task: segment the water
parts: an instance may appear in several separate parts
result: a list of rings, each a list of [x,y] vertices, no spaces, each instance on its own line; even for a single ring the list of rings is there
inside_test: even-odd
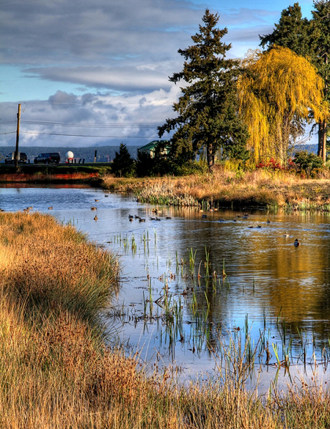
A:
[[[0,187],[0,207],[6,211],[17,211],[33,205],[33,210],[53,214],[60,222],[74,224],[77,229],[86,233],[89,239],[118,254],[122,268],[120,293],[106,317],[110,332],[115,327],[121,342],[125,344],[128,352],[140,350],[142,360],[152,364],[178,366],[186,376],[201,371],[211,373],[219,361],[213,357],[221,355],[230,338],[243,341],[250,337],[250,351],[258,344],[255,360],[260,363],[263,372],[273,377],[277,369],[276,348],[281,362],[288,354],[291,365],[291,373],[302,372],[316,364],[325,371],[328,363],[330,330],[330,283],[329,279],[330,219],[329,214],[311,214],[294,212],[290,214],[270,214],[263,211],[247,211],[247,218],[240,212],[228,211],[200,212],[195,209],[179,209],[158,207],[158,214],[154,213],[155,206],[137,203],[134,198],[113,194],[106,194],[101,190],[78,186],[74,187]],[[297,249],[292,244],[297,237],[301,244]],[[266,347],[272,356],[267,360]],[[146,222],[140,222],[136,216],[143,218]],[[161,220],[150,220],[158,216]]]

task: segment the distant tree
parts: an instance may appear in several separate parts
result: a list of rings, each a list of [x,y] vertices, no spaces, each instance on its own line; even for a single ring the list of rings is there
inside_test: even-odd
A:
[[[158,129],[160,138],[165,132],[175,131],[172,141],[172,153],[185,159],[191,158],[193,153],[204,146],[207,153],[207,162],[209,170],[213,169],[216,150],[221,147],[225,149],[237,145],[245,145],[248,135],[246,129],[238,115],[236,91],[236,81],[239,74],[239,61],[226,58],[227,51],[231,48],[231,44],[225,44],[220,40],[227,32],[226,28],[221,30],[216,28],[220,15],[210,13],[207,8],[202,19],[204,24],[199,26],[200,32],[191,37],[194,44],[186,49],[178,51],[185,59],[183,71],[173,74],[169,81],[176,83],[182,80],[187,84],[181,88],[183,94],[173,106],[173,110],[179,114],[175,119],[167,119],[165,124]]]
[[[125,144],[122,143],[120,144],[119,153],[117,151],[111,167],[112,168],[112,172],[117,176],[122,177],[129,177],[133,175],[134,175],[134,160],[129,153]]]
[[[327,105],[323,99],[323,81],[318,74],[316,68],[306,59],[297,55],[288,48],[275,47],[266,53],[254,52],[242,62],[243,71],[238,83],[239,105],[240,111],[248,128],[250,135],[249,143],[254,151],[254,157],[256,161],[273,157],[285,161],[289,144],[304,132],[303,124],[310,119],[311,111],[316,121],[321,120],[327,113]]]

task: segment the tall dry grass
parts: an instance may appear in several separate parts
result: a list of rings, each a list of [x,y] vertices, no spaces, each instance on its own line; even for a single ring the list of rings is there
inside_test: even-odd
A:
[[[137,357],[127,358],[118,350],[112,350],[103,344],[99,316],[100,312],[108,303],[117,286],[118,267],[113,256],[86,242],[85,238],[71,227],[58,225],[51,217],[38,214],[17,213],[0,215],[0,427],[20,429],[109,428],[131,429],[152,428],[188,429],[217,428],[235,429],[248,428],[326,428],[330,426],[329,395],[316,385],[311,387],[302,384],[282,395],[275,391],[271,397],[264,398],[246,390],[243,383],[229,372],[223,373],[220,366],[213,379],[205,382],[194,381],[189,385],[181,386],[166,368],[147,376]],[[245,366],[238,355],[232,360],[240,371],[240,380],[244,379]]]
[[[291,207],[299,209],[318,208],[330,209],[330,178],[308,179],[303,179],[295,174],[284,171],[275,171],[262,169],[251,171],[231,171],[220,165],[213,174],[195,175],[180,177],[172,177],[135,179],[120,179],[109,176],[104,177],[103,186],[107,189],[120,192],[134,192],[142,202],[184,206],[197,206],[205,202],[212,205],[227,207],[232,205],[236,207],[262,206],[275,207]]]

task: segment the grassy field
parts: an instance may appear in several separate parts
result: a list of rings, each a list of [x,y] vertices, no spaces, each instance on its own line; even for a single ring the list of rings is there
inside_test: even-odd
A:
[[[223,168],[218,168],[213,174],[195,175],[180,177],[171,177],[136,179],[128,179],[116,178],[109,175],[104,176],[103,185],[106,189],[119,192],[133,192],[143,202],[184,206],[197,206],[205,208],[224,207],[246,208],[253,207],[282,208],[303,210],[310,209],[330,211],[330,180],[326,176],[315,179],[304,179],[291,173],[280,171],[257,170],[249,172],[239,172],[229,171]]]
[[[107,428],[134,429],[151,428],[188,429],[221,428],[225,429],[258,428],[328,428],[330,424],[330,396],[315,381],[310,385],[300,380],[283,395],[274,389],[265,397],[259,396],[257,391],[250,392],[245,389],[244,381],[249,374],[249,367],[244,361],[244,347],[240,351],[232,343],[226,351],[227,366],[225,370],[219,365],[212,380],[191,382],[182,387],[169,369],[158,369],[156,364],[153,373],[147,375],[139,356],[125,357],[119,350],[106,347],[104,340],[105,331],[100,318],[103,309],[109,305],[118,285],[119,268],[115,257],[89,243],[72,226],[60,226],[52,217],[35,213],[0,213],[0,338],[0,427],[25,429],[84,428],[102,429]]]

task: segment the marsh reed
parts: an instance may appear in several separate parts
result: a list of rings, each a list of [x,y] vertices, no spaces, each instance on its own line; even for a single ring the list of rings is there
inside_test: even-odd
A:
[[[163,177],[122,179],[116,178],[110,175],[103,177],[103,188],[118,192],[127,192],[134,193],[141,202],[179,206],[197,207],[206,210],[216,207],[234,207],[239,208],[254,207],[283,208],[295,210],[321,210],[330,211],[330,185],[328,177],[313,179],[304,179],[291,172],[259,169],[251,171],[234,171],[219,164],[212,174],[192,175],[179,177],[167,176]]]
[[[99,315],[111,304],[112,294],[116,293],[119,268],[115,257],[90,243],[71,226],[60,225],[50,216],[32,213],[0,213],[0,427],[6,429],[118,428],[122,429],[161,428],[181,429],[214,428],[238,429],[245,428],[328,428],[330,423],[330,403],[328,393],[315,382],[312,386],[299,381],[285,394],[274,391],[266,397],[259,396],[256,391],[250,392],[245,387],[244,381],[249,370],[244,357],[248,350],[243,343],[240,351],[231,344],[223,351],[230,366],[219,366],[213,378],[206,381],[195,380],[184,385],[177,382],[175,372],[155,367],[154,373],[148,375],[138,354],[126,358],[120,350],[108,348],[103,341],[105,332]],[[167,311],[170,316],[170,300],[168,296]]]

